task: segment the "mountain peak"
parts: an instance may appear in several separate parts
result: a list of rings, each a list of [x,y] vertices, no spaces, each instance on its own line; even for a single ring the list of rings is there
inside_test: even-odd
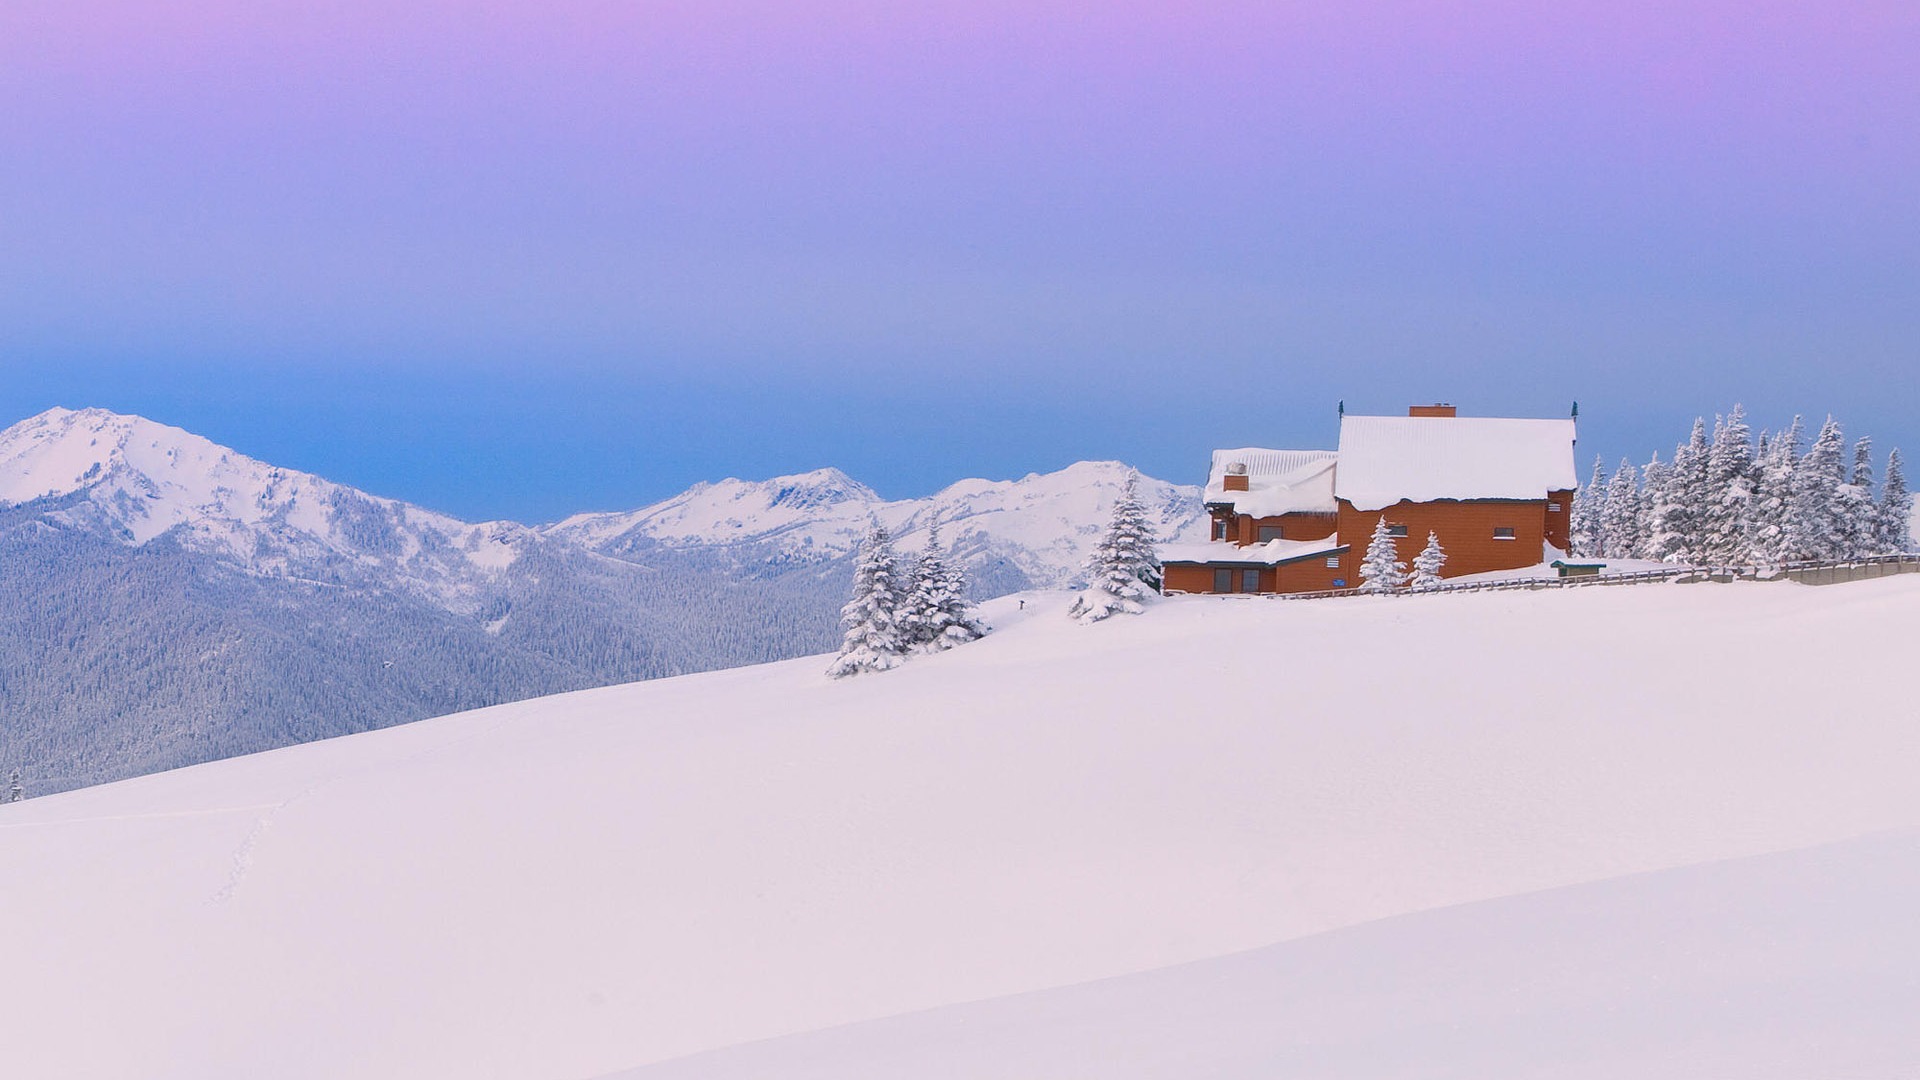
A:
[[[357,564],[397,564],[400,577],[432,592],[445,593],[448,582],[490,572],[511,562],[524,527],[476,526],[303,473],[266,464],[187,431],[141,417],[97,408],[54,408],[0,431],[0,505],[66,499],[48,515],[70,526],[98,529],[139,546],[167,534],[253,572],[270,575],[305,573],[304,567],[345,557]]]
[[[175,477],[207,473],[236,461],[267,468],[189,432],[140,417],[97,408],[74,409],[52,408],[0,432],[0,502],[15,503],[74,493],[109,481],[112,477],[139,478],[143,496],[155,496]]]

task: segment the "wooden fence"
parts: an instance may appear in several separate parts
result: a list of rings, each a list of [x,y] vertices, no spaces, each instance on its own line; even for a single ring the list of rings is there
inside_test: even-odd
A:
[[[1845,560],[1796,562],[1777,567],[1708,567],[1680,566],[1621,574],[1563,578],[1530,578],[1448,583],[1418,588],[1401,588],[1390,593],[1370,594],[1351,589],[1261,595],[1283,599],[1314,599],[1368,595],[1410,596],[1462,592],[1481,592],[1618,586],[1662,582],[1681,584],[1784,580],[1813,585],[1835,584],[1904,573],[1920,573],[1920,553]]]

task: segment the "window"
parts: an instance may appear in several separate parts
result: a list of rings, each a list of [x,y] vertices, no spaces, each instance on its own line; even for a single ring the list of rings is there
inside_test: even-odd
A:
[[[1213,539],[1217,541],[1226,540],[1228,535],[1228,527],[1229,523],[1225,520],[1217,519],[1213,522]]]
[[[1409,534],[1409,527],[1404,524],[1389,524],[1387,530],[1388,536],[1395,538],[1406,538]]]
[[[1516,539],[1516,532],[1514,527],[1495,527],[1493,530],[1493,538],[1496,540],[1512,540]]]
[[[1256,569],[1244,569],[1241,576],[1241,593],[1255,593],[1259,591],[1259,579],[1260,571]]]
[[[1337,555],[1327,556],[1326,563],[1327,567],[1332,568],[1339,568],[1340,564],[1340,556]]]
[[[1263,543],[1284,538],[1282,527],[1277,525],[1262,525],[1257,528],[1257,542]]]
[[[1232,589],[1232,571],[1228,569],[1215,569],[1214,574],[1213,593],[1230,593]]]
[[[1556,502],[1549,502],[1546,509],[1550,512],[1560,512],[1562,508],[1561,504]]]

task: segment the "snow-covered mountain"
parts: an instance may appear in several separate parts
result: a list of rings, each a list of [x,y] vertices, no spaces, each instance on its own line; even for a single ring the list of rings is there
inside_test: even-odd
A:
[[[888,501],[835,468],[757,482],[732,479],[698,485],[675,497],[631,512],[581,514],[542,531],[616,557],[647,553],[661,546],[746,551],[750,558],[780,563],[840,558],[853,550],[874,520],[886,526],[907,551],[924,545],[929,526],[937,519],[945,543],[971,565],[1006,564],[1019,570],[1025,587],[1062,587],[1074,581],[1132,470],[1120,462],[1081,462],[1055,472],[1029,475],[1014,481],[963,480],[925,498]],[[1205,521],[1197,488],[1141,477],[1138,491],[1166,540],[1205,539]]]
[[[344,574],[437,599],[455,609],[476,610],[484,584],[506,569],[533,538],[532,530],[509,523],[470,524],[394,500],[380,498],[312,475],[263,463],[183,430],[142,418],[95,409],[54,409],[0,431],[0,504],[65,500],[49,510],[48,519],[113,535],[138,546],[163,536],[257,575],[334,579]]]
[[[1088,463],[1012,482],[965,481],[927,499],[889,503],[834,469],[757,483],[722,480],[630,514],[582,516],[542,530],[507,522],[474,524],[257,460],[175,427],[96,409],[55,409],[0,431],[0,584],[11,600],[0,608],[0,768],[20,768],[34,794],[541,694],[803,655],[836,642],[854,544],[874,517],[901,531],[912,549],[936,509],[981,598],[1073,579],[1127,472],[1115,463]],[[1192,530],[1200,514],[1195,490],[1142,479],[1170,536]]]
[[[991,637],[886,673],[832,682],[820,657],[544,698],[0,807],[0,1013],[11,1074],[75,1078],[581,1078],[632,1073],[634,1080],[1113,1077],[1119,1080],[1319,1080],[1906,1077],[1920,1056],[1914,964],[1920,963],[1920,791],[1912,680],[1894,677],[1920,648],[1920,575],[1825,587],[1779,582],[1277,602],[1191,597],[1086,628],[1065,618],[1061,593],[990,605]]]

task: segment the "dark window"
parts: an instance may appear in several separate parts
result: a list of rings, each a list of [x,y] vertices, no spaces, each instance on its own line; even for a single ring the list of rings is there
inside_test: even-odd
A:
[[[1224,520],[1215,520],[1213,524],[1213,539],[1217,541],[1227,539],[1228,533],[1228,522]]]
[[[1409,527],[1404,524],[1389,524],[1387,532],[1390,537],[1399,538],[1406,538],[1409,534]]]
[[[1493,538],[1497,540],[1511,540],[1516,539],[1516,532],[1514,527],[1495,527],[1493,531]]]
[[[1282,527],[1277,525],[1262,525],[1257,528],[1257,542],[1264,543],[1283,538]]]
[[[1230,593],[1232,589],[1232,571],[1228,569],[1215,569],[1214,574],[1213,592],[1218,593]]]
[[[1241,576],[1241,593],[1254,593],[1259,591],[1259,576],[1260,572],[1256,569],[1244,569]]]

